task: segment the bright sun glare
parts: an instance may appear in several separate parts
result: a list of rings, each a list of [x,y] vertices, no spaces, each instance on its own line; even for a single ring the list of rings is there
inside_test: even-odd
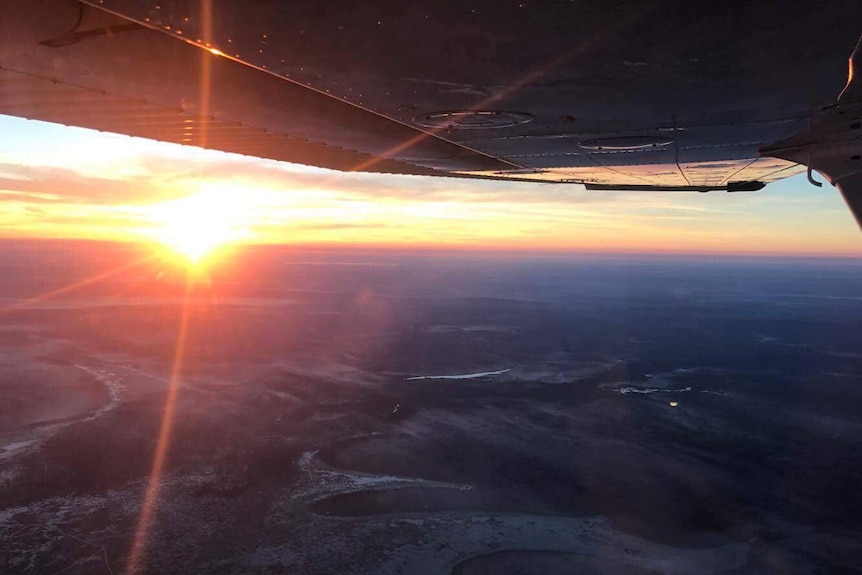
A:
[[[193,195],[177,200],[166,202],[153,207],[152,217],[159,227],[154,231],[159,240],[193,263],[199,263],[216,248],[240,241],[248,235],[247,226],[251,218],[250,207],[243,199],[242,190],[217,188],[203,190]]]

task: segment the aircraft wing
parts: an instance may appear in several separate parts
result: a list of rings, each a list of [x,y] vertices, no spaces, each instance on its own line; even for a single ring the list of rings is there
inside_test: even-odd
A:
[[[335,169],[430,175],[439,171],[487,169],[506,169],[510,164],[440,138],[427,135],[417,129],[251,65],[230,58],[215,49],[207,50],[182,38],[75,1],[61,0],[4,3],[0,60],[0,113],[117,133]]]
[[[806,130],[814,111],[832,105],[846,78],[844,63],[860,31],[841,2],[814,8],[810,2],[695,1],[533,2],[423,0],[362,3],[344,1],[120,0],[0,0],[0,113],[339,170],[581,184],[593,189],[708,191],[754,191],[769,182],[803,171],[798,158],[764,154],[760,150]]]

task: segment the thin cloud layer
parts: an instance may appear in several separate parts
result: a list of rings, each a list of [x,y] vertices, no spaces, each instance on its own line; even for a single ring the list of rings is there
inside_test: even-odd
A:
[[[174,202],[200,194],[242,214],[245,237],[249,242],[365,244],[433,247],[638,251],[700,251],[746,253],[858,253],[858,232],[836,191],[805,188],[804,178],[790,179],[753,194],[694,194],[585,191],[582,186],[514,183],[425,177],[343,173],[9,118],[0,117],[0,130],[20,135],[0,146],[0,200],[5,205],[0,220],[0,235],[7,237],[53,237],[147,240],[157,237],[163,212]]]

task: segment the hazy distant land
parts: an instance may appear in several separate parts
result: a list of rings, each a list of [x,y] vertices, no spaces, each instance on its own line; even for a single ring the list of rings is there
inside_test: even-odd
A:
[[[847,261],[686,260],[367,253],[301,253],[269,248],[241,253],[192,291],[184,367],[167,466],[145,564],[149,573],[563,574],[862,573],[862,330],[862,265]],[[20,302],[130,261],[136,254],[123,248],[11,242],[0,255],[0,414],[0,573],[123,573],[153,457],[183,307],[182,273],[153,261],[53,298]]]

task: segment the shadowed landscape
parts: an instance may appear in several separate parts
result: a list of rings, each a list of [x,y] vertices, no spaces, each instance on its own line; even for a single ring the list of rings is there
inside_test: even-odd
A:
[[[152,259],[48,298],[31,298],[133,262],[144,254],[124,245],[8,241],[0,253],[0,567],[2,573],[120,573],[128,560],[156,448],[185,305],[188,327],[169,449],[143,565],[147,573],[408,573],[457,575],[535,573],[859,573],[862,556],[862,387],[862,265],[850,260],[691,259],[649,257],[298,251],[285,248],[246,248],[197,278],[187,297],[184,271]]]

